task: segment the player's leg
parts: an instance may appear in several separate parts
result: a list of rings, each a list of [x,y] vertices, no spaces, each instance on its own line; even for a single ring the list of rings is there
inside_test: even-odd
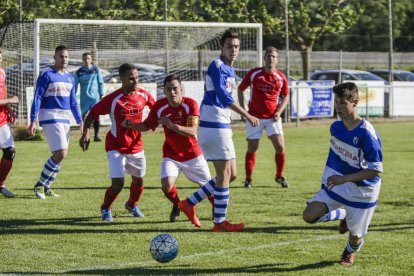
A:
[[[100,136],[99,138],[100,121],[98,120],[99,121],[95,121],[93,122],[94,132],[94,141],[96,142],[100,142],[101,140]]]
[[[13,162],[16,152],[14,146],[13,135],[9,124],[6,124],[0,127],[0,146],[2,149],[3,153],[2,157],[0,161],[0,191],[5,197],[10,198],[16,196],[11,192],[10,192],[4,183],[12,167]]]
[[[174,160],[170,158],[163,158],[160,167],[161,180],[162,190],[166,198],[173,204],[172,209],[170,213],[170,222],[174,222],[178,220],[180,214],[180,210],[177,204],[181,201],[178,196],[178,190],[175,184],[177,178],[181,172],[181,163]]]
[[[345,218],[346,212],[344,209],[338,208],[342,205],[340,203],[330,198],[324,190],[320,190],[308,203],[303,213],[303,218],[305,222],[310,223],[324,222],[338,220],[342,220]]]
[[[132,176],[132,180],[130,188],[130,193],[129,200],[125,204],[125,208],[129,211],[132,216],[137,217],[144,217],[144,215],[138,207],[137,204],[144,190],[144,178],[146,171],[146,160],[145,155],[143,151],[137,153],[125,155],[125,172]]]
[[[37,197],[41,199],[45,199],[45,196],[60,197],[51,189],[51,185],[52,185],[60,170],[62,161],[66,158],[69,142],[70,128],[69,124],[57,123],[53,124],[49,124],[43,125],[43,132],[48,142],[49,148],[53,154],[45,163],[38,181],[34,186],[34,190]]]
[[[284,176],[284,170],[286,161],[286,157],[285,144],[284,135],[281,121],[280,119],[276,121],[273,120],[269,121],[266,127],[266,131],[269,139],[270,139],[275,150],[275,158],[276,170],[275,181],[280,184],[282,188],[288,188],[288,183]]]
[[[369,225],[373,215],[375,207],[364,209],[358,208],[354,208],[346,206],[346,220],[347,226],[349,230],[349,236],[347,244],[343,252],[342,257],[339,263],[344,266],[352,266],[355,260],[355,256],[356,252],[360,251],[364,242],[363,237],[367,234]]]
[[[260,120],[260,125],[256,127],[251,127],[250,123],[246,122],[246,138],[248,145],[247,151],[245,157],[245,180],[244,184],[246,188],[251,188],[252,184],[252,174],[255,166],[256,158],[256,152],[259,146],[259,140],[261,139],[264,126],[263,125],[263,120]]]

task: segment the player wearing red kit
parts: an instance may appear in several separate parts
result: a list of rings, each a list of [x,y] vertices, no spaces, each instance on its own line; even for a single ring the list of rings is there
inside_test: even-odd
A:
[[[165,195],[172,203],[173,207],[170,216],[170,221],[173,222],[177,220],[181,209],[185,212],[195,226],[200,228],[201,224],[195,214],[195,209],[194,205],[206,197],[213,201],[212,192],[213,194],[215,180],[211,178],[207,162],[204,158],[196,137],[199,118],[199,110],[197,102],[195,100],[183,96],[180,77],[176,75],[168,75],[164,81],[164,92],[167,97],[157,101],[144,122],[139,124],[127,120],[123,122],[123,126],[141,131],[154,130],[160,124],[164,127],[165,141],[163,147],[163,159],[161,165],[161,178],[162,188]],[[197,202],[191,207],[178,208],[180,201],[175,183],[177,178],[181,172],[191,181],[199,184],[201,187]],[[188,216],[188,209],[191,214]]]
[[[7,189],[4,182],[8,175],[12,167],[13,160],[15,156],[15,152],[13,136],[11,128],[8,122],[12,123],[15,121],[16,117],[9,105],[10,104],[18,104],[19,102],[18,98],[15,96],[8,98],[7,97],[6,76],[4,68],[0,67],[0,147],[3,151],[3,155],[0,161],[0,193],[6,197],[11,198],[15,196],[14,194]],[[0,48],[0,66],[2,62],[2,51]]]
[[[245,168],[246,176],[244,184],[246,188],[251,188],[252,184],[252,175],[255,164],[256,154],[262,134],[264,128],[267,135],[272,142],[276,152],[275,154],[276,172],[275,181],[279,183],[283,188],[287,188],[288,184],[284,176],[284,170],[286,157],[281,115],[289,101],[288,81],[283,73],[276,69],[278,61],[278,52],[276,48],[269,46],[266,50],[264,58],[265,64],[264,68],[255,68],[249,71],[238,87],[240,105],[244,108],[244,102],[243,91],[250,86],[250,98],[248,106],[248,113],[260,119],[260,125],[255,127],[252,126],[246,122],[246,135],[248,143],[248,147],[245,158]],[[279,97],[283,98],[280,104]]]
[[[142,114],[145,106],[152,108],[155,102],[150,93],[137,87],[138,83],[138,71],[134,65],[126,63],[120,66],[119,73],[122,83],[122,87],[114,92],[101,99],[91,110],[86,117],[84,125],[84,132],[80,140],[80,145],[84,151],[87,150],[90,142],[89,137],[89,129],[94,121],[99,120],[99,115],[109,114],[112,124],[110,131],[106,135],[105,149],[107,152],[109,163],[109,171],[112,182],[111,186],[106,191],[103,204],[101,206],[102,219],[108,221],[112,221],[111,207],[121,191],[124,185],[125,172],[132,176],[132,182],[130,188],[130,195],[129,199],[125,204],[125,208],[135,217],[142,217],[144,216],[137,206],[137,203],[141,196],[144,189],[143,178],[146,171],[146,163],[140,131],[125,128],[121,126],[122,121],[127,120],[137,123],[142,122]]]

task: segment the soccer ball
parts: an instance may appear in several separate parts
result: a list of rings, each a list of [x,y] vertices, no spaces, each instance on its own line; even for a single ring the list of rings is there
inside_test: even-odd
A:
[[[150,251],[153,258],[157,261],[163,263],[169,262],[173,260],[178,254],[178,241],[172,236],[168,234],[160,234],[152,239],[150,245]]]

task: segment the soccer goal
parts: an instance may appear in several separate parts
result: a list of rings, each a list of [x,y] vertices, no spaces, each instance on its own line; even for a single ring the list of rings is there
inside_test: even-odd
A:
[[[133,63],[137,65],[140,75],[140,82],[156,84],[159,93],[164,77],[168,74],[175,73],[180,75],[183,81],[202,81],[208,66],[212,59],[219,55],[219,38],[225,30],[230,28],[238,32],[241,40],[241,48],[239,56],[234,66],[236,74],[240,78],[244,76],[250,68],[262,65],[262,24],[224,23],[155,22],[151,21],[76,20],[52,19],[36,19],[35,22],[10,25],[3,40],[4,57],[8,59],[4,67],[14,67],[14,71],[8,70],[11,75],[8,81],[12,93],[18,94],[26,101],[26,91],[33,87],[39,73],[47,66],[53,63],[54,48],[59,45],[65,45],[69,50],[69,60],[68,72],[74,72],[82,64],[81,60],[83,52],[92,52],[95,62],[104,71],[107,90],[119,85],[118,68],[122,63]],[[23,101],[24,108],[19,108],[25,120],[31,103]],[[21,29],[24,24],[24,30]]]

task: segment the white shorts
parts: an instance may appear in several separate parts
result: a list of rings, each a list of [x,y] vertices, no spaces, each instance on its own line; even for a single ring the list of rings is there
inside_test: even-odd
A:
[[[231,128],[208,128],[200,127],[198,133],[198,138],[200,147],[201,146],[205,159],[209,161],[231,160],[236,158],[234,146],[232,138],[232,132]]]
[[[273,135],[275,134],[279,135],[283,135],[282,120],[280,119],[276,121],[275,120],[271,118],[272,119],[260,119],[260,125],[255,127],[251,126],[251,124],[250,123],[246,121],[246,139],[250,140],[253,139],[258,139],[260,140],[262,136],[263,129],[265,129],[268,137]]]
[[[136,177],[140,177],[141,178],[145,176],[146,170],[146,161],[144,151],[139,152],[134,154],[122,154],[118,151],[115,150],[107,152],[109,164],[109,170],[110,178],[124,178],[126,173]]]
[[[61,123],[55,123],[51,124],[46,124],[42,125],[43,132],[48,142],[49,148],[51,152],[55,152],[60,150],[64,150],[68,149],[69,142],[70,136],[70,126],[69,124]]]
[[[369,225],[375,210],[375,206],[370,208],[364,209],[347,206],[333,199],[327,194],[325,190],[322,189],[317,193],[315,195],[312,199],[308,201],[308,203],[315,202],[320,202],[325,203],[330,212],[339,208],[343,206],[346,211],[346,220],[348,228],[352,235],[361,238],[367,234],[368,228]]]
[[[6,124],[0,127],[0,148],[4,149],[5,148],[14,147],[14,143],[12,130],[9,124]]]
[[[171,176],[178,177],[182,170],[187,179],[193,182],[197,183],[201,186],[208,182],[211,178],[211,177],[208,165],[203,155],[201,155],[193,159],[183,162],[176,161],[170,158],[163,158],[160,168],[161,168],[161,179],[167,177]]]

